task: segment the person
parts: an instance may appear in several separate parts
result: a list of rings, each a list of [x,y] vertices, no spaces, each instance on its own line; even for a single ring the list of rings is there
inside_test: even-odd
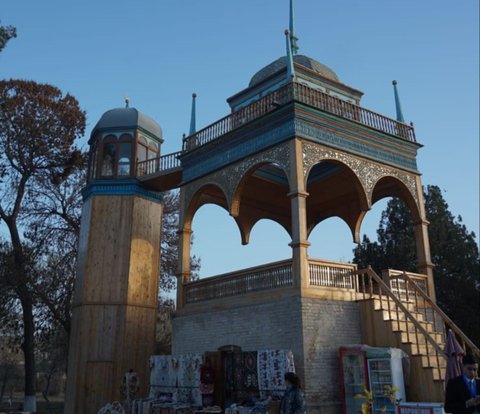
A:
[[[286,388],[285,392],[281,400],[279,414],[306,414],[305,401],[303,393],[301,389],[301,382],[299,377],[295,373],[291,372],[287,372],[284,377]]]
[[[478,370],[478,361],[473,355],[465,355],[463,358],[462,375],[451,379],[448,381],[445,394],[445,403],[444,408],[445,412],[455,414],[465,414],[480,413],[480,382],[478,378],[476,378]]]

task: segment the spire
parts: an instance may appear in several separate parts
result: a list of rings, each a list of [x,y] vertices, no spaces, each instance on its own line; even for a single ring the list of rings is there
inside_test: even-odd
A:
[[[293,60],[292,51],[291,40],[290,32],[287,30],[285,30],[286,41],[287,63],[287,81],[289,81],[293,78],[295,77],[294,65]]]
[[[402,112],[399,96],[397,89],[397,82],[398,81],[394,80],[392,82],[394,88],[394,92],[396,109],[396,113],[397,121],[404,122],[405,122]]]
[[[129,97],[125,96],[124,99],[125,103],[125,107],[128,108],[129,108],[129,101],[130,101]]]
[[[299,48],[297,44],[298,38],[295,33],[294,10],[294,3],[293,5],[294,0],[290,0],[290,14],[289,23],[290,39],[292,54],[295,55],[297,54]]]
[[[196,93],[193,93],[192,96],[191,118],[190,124],[190,128],[189,135],[193,135],[196,131]]]

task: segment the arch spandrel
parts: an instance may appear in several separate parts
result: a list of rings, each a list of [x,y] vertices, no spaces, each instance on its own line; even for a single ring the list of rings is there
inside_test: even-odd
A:
[[[185,190],[188,194],[188,199],[186,198],[182,208],[183,210],[181,216],[182,221],[180,226],[182,230],[191,230],[192,221],[196,213],[203,205],[210,204],[214,204],[225,209],[228,213],[228,200],[223,188],[213,181],[205,181],[194,186],[188,186]],[[215,188],[222,195],[225,202],[223,206],[221,202],[210,199],[202,200],[202,197],[209,188]]]
[[[368,209],[373,205],[372,196],[375,184],[385,177],[391,177],[395,178],[402,183],[409,192],[415,202],[418,210],[420,211],[416,175],[399,170],[388,166],[363,159],[325,147],[307,142],[302,142],[303,169],[305,184],[307,181],[309,172],[313,166],[322,160],[337,160],[348,166],[355,174],[359,180],[364,190],[368,203]]]
[[[184,186],[184,206],[190,206],[192,198],[201,188],[208,184],[215,185],[221,189],[225,196],[230,214],[234,215],[234,211],[232,211],[232,207],[238,200],[238,188],[245,175],[257,165],[266,164],[274,164],[283,170],[288,180],[290,167],[290,147],[288,143],[284,143],[257,154],[253,156],[208,175]]]

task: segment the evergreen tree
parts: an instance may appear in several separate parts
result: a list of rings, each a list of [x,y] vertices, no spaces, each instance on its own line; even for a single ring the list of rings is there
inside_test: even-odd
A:
[[[463,223],[461,217],[455,218],[450,211],[440,189],[436,186],[428,186],[425,196],[426,217],[429,222],[429,236],[432,261],[435,267],[433,271],[438,305],[476,344],[480,344],[480,269],[479,252],[474,233],[469,231]],[[377,273],[386,268],[410,271],[416,271],[417,264],[413,226],[411,214],[407,206],[400,199],[394,198],[389,201],[386,209],[382,214],[376,242],[371,242],[367,236],[363,236],[363,241],[354,251],[354,262],[361,267],[372,266]]]

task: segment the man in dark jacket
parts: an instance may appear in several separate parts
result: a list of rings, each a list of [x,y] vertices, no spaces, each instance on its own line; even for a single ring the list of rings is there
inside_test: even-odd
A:
[[[463,359],[462,375],[459,376],[448,381],[446,389],[445,406],[445,412],[455,414],[465,414],[480,413],[480,380],[476,378],[478,370],[478,361],[471,355],[465,355]]]

